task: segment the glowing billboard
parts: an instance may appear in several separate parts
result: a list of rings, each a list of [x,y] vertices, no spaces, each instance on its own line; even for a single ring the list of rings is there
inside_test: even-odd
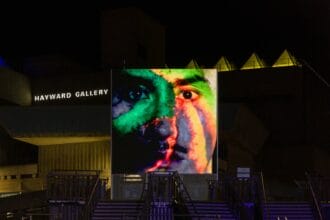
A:
[[[112,167],[113,173],[138,173],[157,170],[175,170],[181,173],[212,173],[213,159],[217,141],[217,69],[125,69],[112,74]]]

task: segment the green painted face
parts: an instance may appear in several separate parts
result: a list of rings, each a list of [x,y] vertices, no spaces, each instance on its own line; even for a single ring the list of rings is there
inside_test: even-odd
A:
[[[132,132],[142,125],[154,118],[165,117],[172,117],[174,114],[175,98],[172,85],[168,83],[165,79],[157,75],[148,69],[129,69],[124,72],[125,76],[119,78],[122,80],[129,80],[128,84],[129,88],[118,88],[119,93],[113,95],[113,98],[118,99],[119,102],[112,106],[115,116],[113,123],[114,128],[118,130],[120,134],[124,135]]]

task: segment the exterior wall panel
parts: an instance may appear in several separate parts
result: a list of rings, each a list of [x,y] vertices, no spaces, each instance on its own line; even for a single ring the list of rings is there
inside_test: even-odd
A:
[[[103,141],[99,142],[80,143],[70,144],[41,146],[39,146],[39,161],[38,166],[40,175],[45,176],[52,170],[101,170],[101,178],[105,178],[109,179],[110,175],[110,145],[109,141]]]

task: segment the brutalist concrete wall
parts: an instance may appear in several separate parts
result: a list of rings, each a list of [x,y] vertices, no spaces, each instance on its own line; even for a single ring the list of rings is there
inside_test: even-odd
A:
[[[143,178],[138,175],[133,174],[133,175],[118,174],[114,174],[112,175],[111,194],[111,199],[116,200],[139,200],[141,197],[143,189]]]
[[[111,191],[112,195],[111,198],[115,200],[140,200],[144,185],[144,176],[134,175],[116,174],[112,174],[112,187]],[[216,174],[179,174],[192,200],[205,201],[210,199],[209,194],[209,181],[216,179]]]
[[[209,181],[212,180],[216,179],[216,174],[181,174],[181,180],[182,178],[184,184],[187,189],[190,196],[192,200],[205,201],[210,199],[209,196]]]

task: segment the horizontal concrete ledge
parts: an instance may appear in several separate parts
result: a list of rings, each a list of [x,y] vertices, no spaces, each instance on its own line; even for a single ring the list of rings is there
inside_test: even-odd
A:
[[[42,137],[13,137],[17,140],[21,141],[35,145],[40,146],[52,145],[59,144],[80,143],[93,142],[106,141],[110,141],[110,136],[44,136]]]

